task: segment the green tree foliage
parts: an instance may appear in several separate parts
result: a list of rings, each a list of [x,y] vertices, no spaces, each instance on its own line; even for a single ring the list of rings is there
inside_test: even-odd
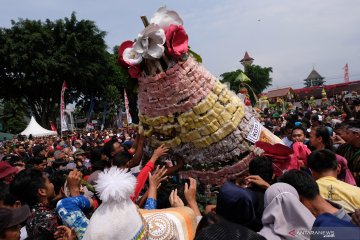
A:
[[[254,90],[255,94],[260,94],[263,90],[270,86],[271,86],[272,79],[269,74],[273,72],[271,67],[263,67],[256,65],[245,66],[245,72],[244,70],[245,75],[249,77],[252,81],[247,84]],[[237,94],[239,91],[240,86],[240,82],[237,78],[242,71],[242,70],[238,69],[238,70],[230,72],[226,72],[220,75],[221,79],[221,82],[229,82],[231,90],[235,91]]]
[[[241,82],[237,81],[237,77],[242,71],[240,69],[230,72],[226,72],[220,75],[221,79],[221,82],[225,83],[226,82],[230,83],[230,89],[237,93],[239,92],[240,84],[240,83]]]
[[[272,68],[270,67],[262,67],[258,65],[253,65],[249,66],[245,66],[245,74],[251,79],[251,83],[248,84],[252,87],[256,94],[260,94],[263,90],[272,85],[271,83],[272,81],[272,77],[271,79],[270,75],[272,72]]]
[[[24,130],[26,128],[27,124],[25,121],[25,116],[27,116],[27,110],[24,106],[24,104],[17,102],[19,101],[13,100],[10,100],[3,102],[0,107],[0,118],[3,125],[3,131],[8,133],[17,134]]]
[[[126,86],[130,79],[128,74],[123,68],[119,66],[117,62],[117,58],[116,54],[112,54],[108,53],[108,57],[109,71],[108,77],[102,91],[94,97],[95,102],[94,109],[94,114],[92,119],[96,119],[100,124],[102,121],[103,113],[104,109],[104,105],[106,105],[107,112],[106,116],[105,125],[106,128],[114,125],[114,120],[118,113],[119,108],[123,101],[123,90],[125,86]],[[86,118],[90,107],[90,96],[85,96],[85,97],[78,99],[76,106],[76,118]]]
[[[67,103],[77,101],[80,97],[86,101],[92,96],[103,96],[107,82],[115,79],[113,67],[110,63],[112,55],[106,51],[106,45],[104,41],[105,32],[99,30],[93,21],[85,20],[77,20],[74,12],[71,17],[53,21],[47,20],[45,22],[23,19],[12,21],[12,28],[0,28],[0,97],[5,99],[23,100],[25,105],[30,107],[36,119],[45,127],[49,126],[49,120],[54,120],[59,114],[59,106],[61,86],[65,79],[69,87],[65,99]]]

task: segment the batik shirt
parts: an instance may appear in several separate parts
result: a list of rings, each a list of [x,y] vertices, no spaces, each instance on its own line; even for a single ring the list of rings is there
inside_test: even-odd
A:
[[[59,201],[57,205],[56,210],[60,217],[63,223],[67,226],[74,229],[78,239],[82,239],[89,223],[89,219],[85,215],[82,210],[90,208],[90,202],[85,196],[79,195],[81,196],[71,197],[65,198]]]
[[[145,209],[150,210],[157,209],[157,200],[152,198],[147,198],[144,208]]]
[[[31,214],[27,221],[26,228],[29,237],[34,237],[39,235],[43,235],[43,234],[52,236],[55,232],[56,231],[58,226],[59,226],[59,219],[54,209],[49,208],[46,204],[38,203],[31,208]]]

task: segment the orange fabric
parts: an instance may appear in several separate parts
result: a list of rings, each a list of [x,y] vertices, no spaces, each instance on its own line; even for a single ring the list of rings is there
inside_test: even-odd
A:
[[[167,217],[175,222],[178,231],[181,235],[179,239],[194,239],[197,226],[197,223],[195,214],[193,210],[188,207],[175,207],[177,208],[172,208],[160,209],[150,210],[140,209],[140,212],[142,216],[150,215],[152,214],[161,213],[166,214]]]

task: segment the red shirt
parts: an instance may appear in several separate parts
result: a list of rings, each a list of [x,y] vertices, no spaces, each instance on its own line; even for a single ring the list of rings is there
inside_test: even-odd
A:
[[[142,168],[142,169],[138,175],[137,178],[137,182],[134,193],[131,197],[132,201],[134,201],[135,202],[141,191],[143,187],[147,180],[150,171],[151,172],[154,168],[154,163],[150,161]]]

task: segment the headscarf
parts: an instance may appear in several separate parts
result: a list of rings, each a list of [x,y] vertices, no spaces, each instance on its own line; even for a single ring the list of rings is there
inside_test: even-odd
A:
[[[310,239],[310,236],[302,235],[297,232],[303,230],[310,231],[315,220],[315,218],[311,213],[299,200],[299,196],[295,188],[288,184],[284,183],[276,183],[268,188],[264,197],[264,207],[265,207],[262,219],[263,227],[259,233],[267,238],[272,240],[283,239]]]
[[[242,188],[230,182],[226,182],[221,188],[217,200],[216,212],[223,217],[228,220],[235,223],[243,225],[255,231],[259,231],[262,227],[261,218],[263,210],[263,206],[259,206],[262,201],[254,191],[247,189]]]
[[[343,157],[337,154],[336,153],[336,158],[338,163],[341,167],[341,170],[339,174],[338,175],[338,179],[349,184],[356,186],[356,182],[349,168],[348,167],[348,163],[346,159],[346,158]]]

